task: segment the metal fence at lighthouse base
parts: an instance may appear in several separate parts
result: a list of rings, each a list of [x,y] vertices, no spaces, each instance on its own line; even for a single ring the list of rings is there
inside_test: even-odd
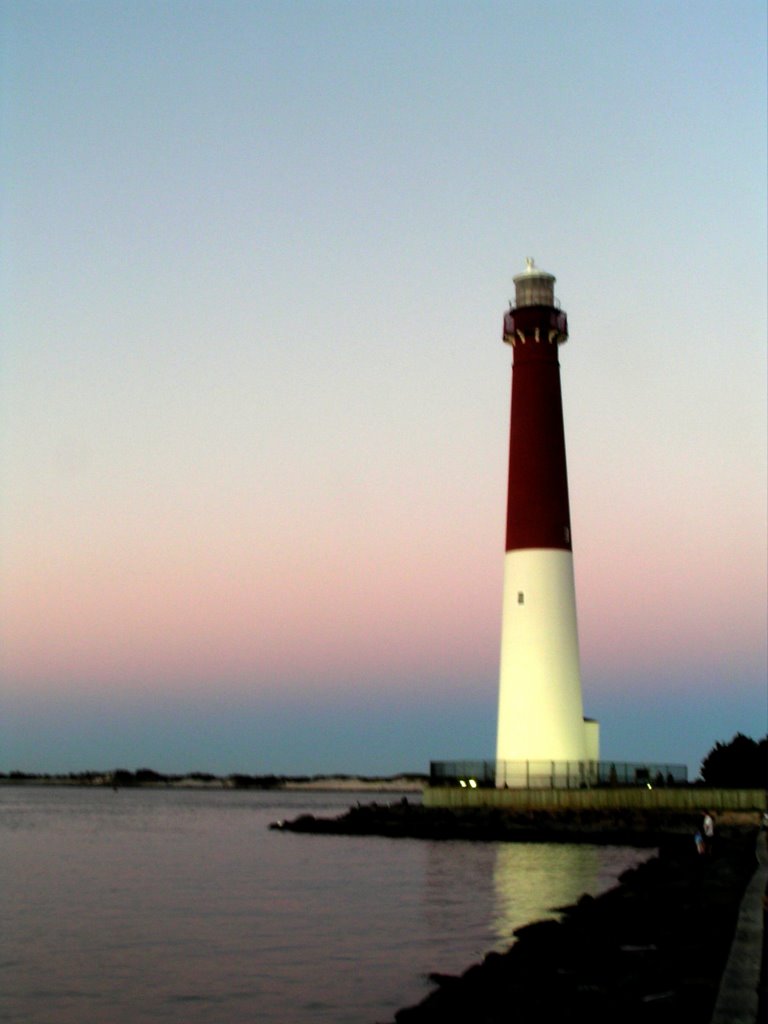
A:
[[[467,760],[463,761],[434,761],[430,763],[430,787],[439,787],[537,789],[574,789],[636,787],[659,787],[688,785],[687,766],[678,764],[660,764],[640,762],[576,761],[553,761],[537,760],[515,761],[493,760]]]

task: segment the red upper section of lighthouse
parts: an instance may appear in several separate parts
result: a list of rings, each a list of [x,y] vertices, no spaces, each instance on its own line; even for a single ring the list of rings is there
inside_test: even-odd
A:
[[[513,363],[506,549],[538,548],[571,550],[571,538],[566,459],[558,355],[558,345],[567,339],[567,320],[565,314],[551,306],[528,305],[515,308],[505,315],[503,339],[513,345]]]

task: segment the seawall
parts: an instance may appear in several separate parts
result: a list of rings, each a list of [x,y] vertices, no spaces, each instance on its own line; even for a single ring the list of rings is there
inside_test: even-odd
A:
[[[631,810],[697,812],[707,809],[719,812],[746,813],[756,825],[766,808],[766,791],[758,789],[721,789],[698,787],[685,787],[562,789],[537,789],[438,787],[426,786],[423,791],[422,801],[425,807],[461,809],[484,808],[506,808],[512,810],[589,810],[622,811]]]

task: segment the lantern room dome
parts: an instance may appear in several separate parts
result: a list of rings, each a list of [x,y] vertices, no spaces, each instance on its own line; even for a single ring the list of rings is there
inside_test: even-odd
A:
[[[526,258],[526,270],[513,278],[516,293],[515,304],[517,308],[527,306],[555,306],[554,290],[555,276],[535,266],[533,258]]]

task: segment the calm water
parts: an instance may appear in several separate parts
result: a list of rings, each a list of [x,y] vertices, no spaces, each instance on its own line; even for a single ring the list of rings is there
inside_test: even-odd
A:
[[[0,1020],[37,1024],[371,1024],[393,1020],[394,1010],[422,999],[430,987],[423,977],[430,971],[460,972],[491,949],[508,946],[513,929],[587,893],[609,888],[622,870],[649,855],[646,851],[575,846],[464,843],[298,835],[269,831],[269,822],[306,812],[336,814],[359,795],[198,791],[0,787],[0,875],[3,895],[0,934]],[[398,797],[364,795],[361,799],[387,801]]]

